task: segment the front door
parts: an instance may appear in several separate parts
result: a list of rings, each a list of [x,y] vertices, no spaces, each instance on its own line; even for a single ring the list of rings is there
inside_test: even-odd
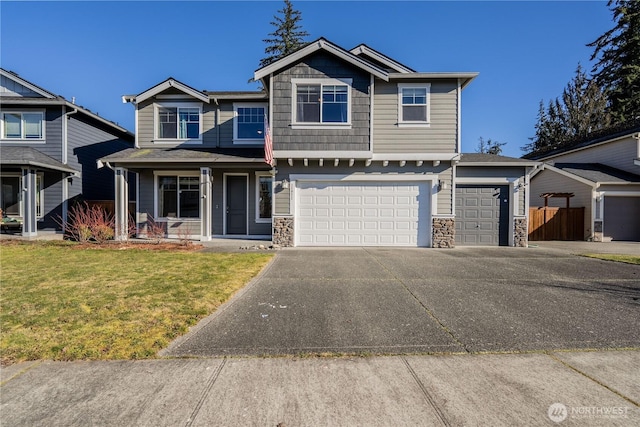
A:
[[[247,175],[228,175],[226,178],[226,234],[247,235]]]

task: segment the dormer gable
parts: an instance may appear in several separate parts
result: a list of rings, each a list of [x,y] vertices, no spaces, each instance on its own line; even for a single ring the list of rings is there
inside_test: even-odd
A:
[[[361,44],[350,50],[351,53],[389,72],[408,73],[416,72],[414,70],[396,61],[364,44]]]
[[[174,92],[181,93],[201,101],[205,103],[209,103],[210,98],[205,92],[197,90],[171,77],[156,85],[137,95],[126,95],[122,97],[124,103],[130,102],[134,104],[138,104],[146,100],[163,93],[164,92]]]
[[[17,74],[0,68],[0,97],[36,98],[56,99],[57,96],[23,79]]]
[[[308,56],[321,50],[339,58],[348,63],[385,81],[389,80],[388,72],[376,65],[338,46],[323,38],[312,42],[292,53],[270,64],[255,71],[254,78],[257,81],[286,67],[295,63]]]

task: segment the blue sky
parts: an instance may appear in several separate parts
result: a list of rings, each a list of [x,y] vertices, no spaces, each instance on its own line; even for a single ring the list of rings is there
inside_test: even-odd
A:
[[[533,134],[539,102],[557,97],[573,76],[579,61],[589,71],[592,49],[586,46],[614,25],[605,1],[466,2],[308,1],[293,1],[294,5],[302,14],[302,24],[312,40],[322,36],[348,50],[362,42],[421,72],[474,71],[481,73],[462,93],[462,130],[463,152],[475,152],[480,137],[507,143],[502,154],[518,157],[524,154],[520,149]],[[264,39],[274,28],[268,23],[283,5],[283,1],[113,2],[12,2],[3,0],[0,4],[0,65],[45,89],[63,96],[129,129],[134,130],[133,106],[121,102],[121,95],[139,93],[171,76],[197,89],[216,90],[253,90],[258,86],[247,83],[264,54]]]

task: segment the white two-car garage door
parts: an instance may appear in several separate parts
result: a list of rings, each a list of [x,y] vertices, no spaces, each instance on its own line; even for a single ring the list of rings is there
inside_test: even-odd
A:
[[[429,245],[430,201],[430,185],[426,182],[319,182],[299,181],[296,188],[297,198],[296,238],[298,246],[425,246]]]

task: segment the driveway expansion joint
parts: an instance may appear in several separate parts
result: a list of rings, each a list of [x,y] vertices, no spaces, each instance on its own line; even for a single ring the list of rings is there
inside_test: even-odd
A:
[[[221,362],[217,369],[213,372],[197,404],[186,423],[184,427],[191,427],[193,424],[201,409],[206,398],[211,390],[219,375],[226,363],[227,359],[228,358],[224,357]]]
[[[442,411],[437,405],[435,401],[423,383],[413,369],[406,358],[402,355],[401,358],[407,369],[422,392],[423,396],[429,405],[435,412],[442,425],[449,427],[451,425]]]
[[[558,362],[577,373],[611,392],[630,403],[637,407],[640,407],[640,403],[635,401],[627,396],[612,388],[586,373],[567,362],[558,357],[554,352],[546,352],[547,355],[552,359]]]

